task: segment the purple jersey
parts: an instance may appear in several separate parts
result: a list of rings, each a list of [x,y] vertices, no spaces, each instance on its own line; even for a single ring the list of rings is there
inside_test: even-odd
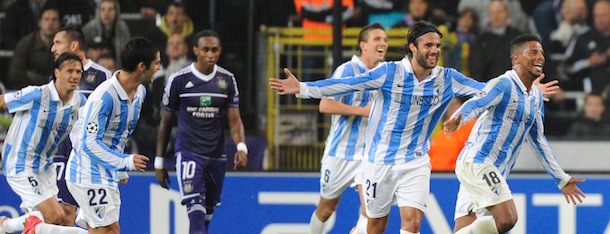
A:
[[[226,112],[227,108],[238,108],[239,104],[239,94],[236,81],[233,74],[220,66],[215,65],[213,72],[206,76],[198,71],[193,64],[171,75],[164,90],[163,100],[163,104],[167,111],[174,112],[177,116],[178,129],[175,146],[176,152],[188,152],[192,154],[205,157],[216,158],[224,157],[224,145],[223,116]]]

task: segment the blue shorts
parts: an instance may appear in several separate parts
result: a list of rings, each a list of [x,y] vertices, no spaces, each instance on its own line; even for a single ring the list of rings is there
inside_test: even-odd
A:
[[[206,209],[213,209],[215,207],[220,205],[222,188],[225,176],[226,168],[226,157],[220,158],[216,158],[204,157],[186,152],[176,152],[176,172],[177,178],[180,188],[182,204],[186,204],[190,200],[196,197],[200,197],[204,200]]]

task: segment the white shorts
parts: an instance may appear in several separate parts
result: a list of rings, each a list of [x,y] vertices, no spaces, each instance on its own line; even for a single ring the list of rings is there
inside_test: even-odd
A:
[[[512,194],[505,179],[496,167],[491,164],[485,163],[474,163],[457,161],[455,172],[460,182],[460,187],[457,198],[456,203],[454,218],[455,219],[465,216],[472,212],[479,214],[487,212],[484,208],[502,203],[512,199]]]
[[[118,222],[120,214],[120,207],[121,203],[120,194],[118,187],[103,185],[89,185],[73,183],[67,181],[67,185],[68,189],[78,204],[80,208],[75,222],[80,226],[86,227],[87,225],[93,228],[108,226],[116,222]]]
[[[320,194],[322,198],[330,200],[340,197],[345,189],[349,186],[355,187],[356,183],[355,180],[358,175],[361,174],[361,161],[359,160],[352,161],[341,158],[324,156],[322,160],[321,166],[320,189]]]
[[[396,201],[399,207],[413,207],[425,212],[426,201],[429,194],[431,168],[429,162],[426,164],[413,164],[407,163],[394,165],[374,164],[367,161],[364,164],[363,174],[365,181],[363,185],[363,194],[366,204],[366,212],[369,217],[374,218],[386,217],[389,214],[392,204]]]
[[[53,197],[56,197],[58,193],[58,189],[56,179],[56,170],[54,166],[51,166],[48,170],[40,172],[36,174],[29,172],[23,172],[16,175],[7,177],[6,180],[14,192],[19,195],[22,201],[20,208],[25,211],[28,212],[35,210],[37,205],[46,200]]]

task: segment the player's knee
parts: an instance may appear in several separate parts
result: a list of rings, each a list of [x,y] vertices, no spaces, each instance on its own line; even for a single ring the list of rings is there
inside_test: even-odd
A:
[[[66,219],[65,214],[62,209],[55,209],[48,213],[43,213],[44,221],[46,223],[52,224],[63,225]]]
[[[513,228],[516,223],[518,219],[519,218],[515,215],[506,215],[508,216],[504,216],[495,220],[498,228],[499,233],[503,233],[507,232]]]

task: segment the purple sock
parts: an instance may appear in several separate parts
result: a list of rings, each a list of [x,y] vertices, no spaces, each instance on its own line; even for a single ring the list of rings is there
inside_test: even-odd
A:
[[[209,223],[205,221],[205,217],[206,215],[204,211],[200,210],[192,210],[192,211],[188,213],[188,215],[190,223],[190,228],[189,233],[192,234],[207,234],[207,223]]]

